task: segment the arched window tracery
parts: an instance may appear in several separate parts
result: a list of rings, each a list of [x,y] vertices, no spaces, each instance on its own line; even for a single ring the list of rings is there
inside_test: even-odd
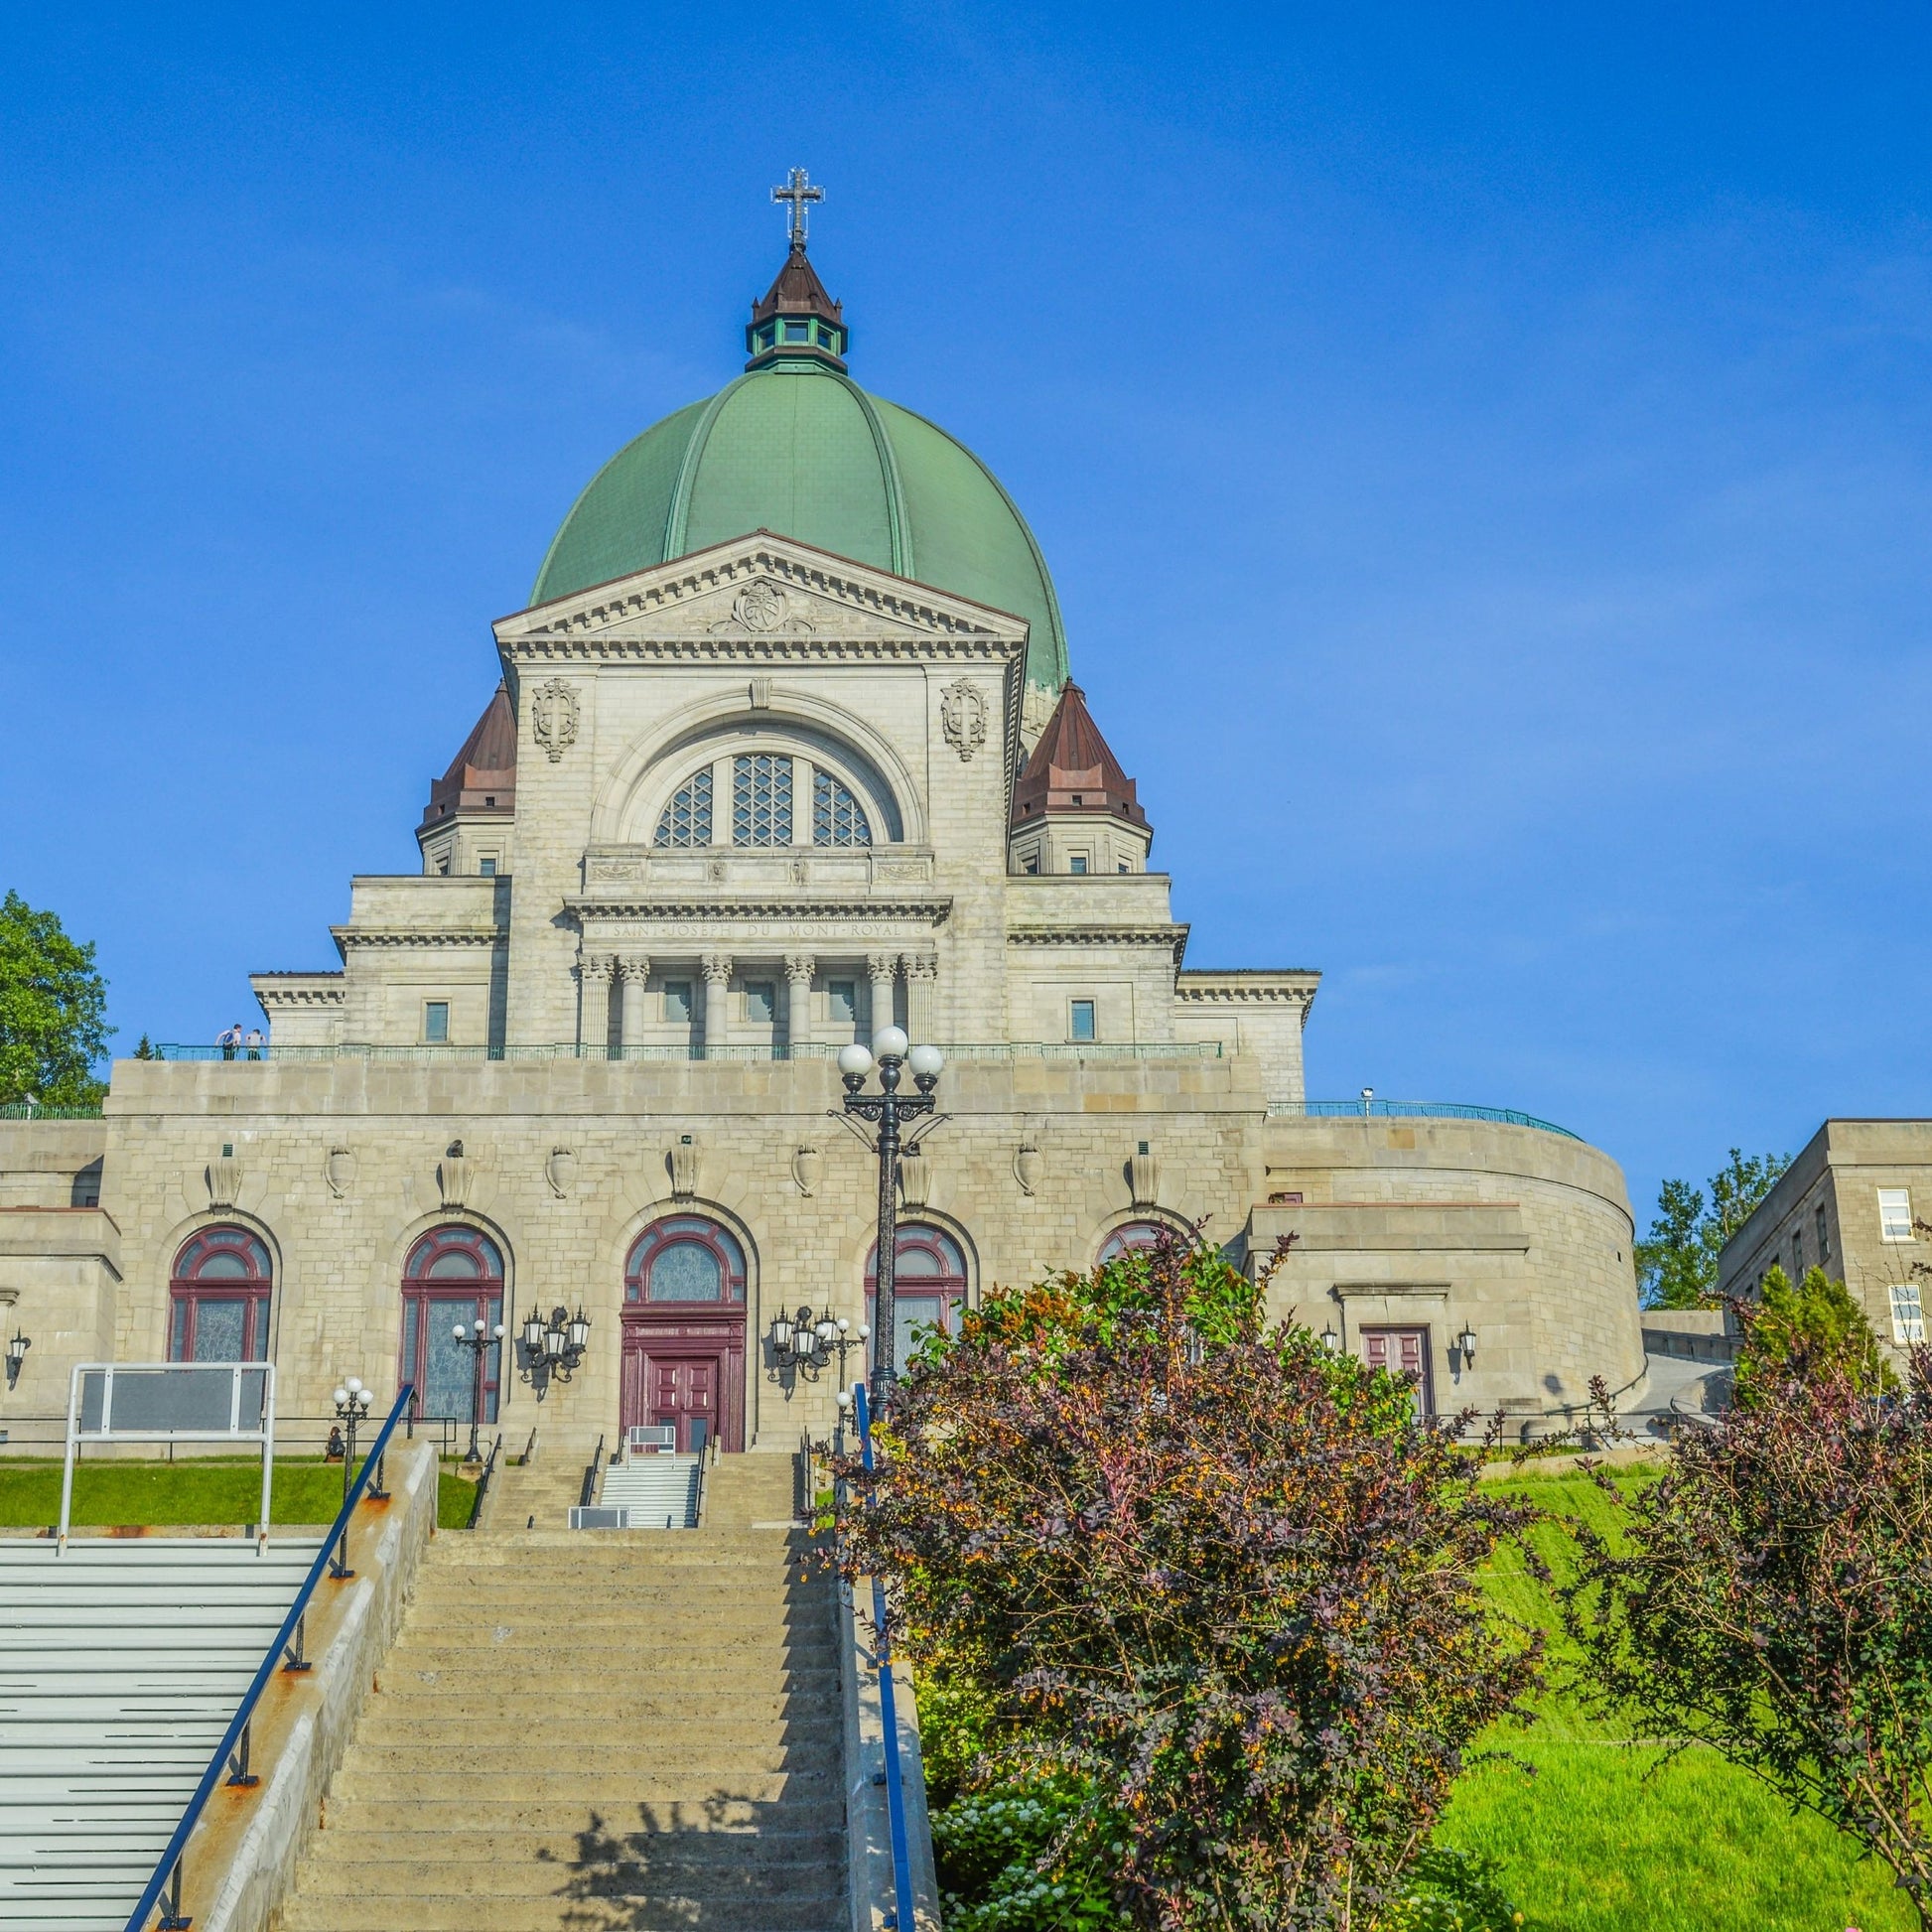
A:
[[[488,1329],[503,1321],[503,1255],[488,1236],[470,1226],[451,1224],[429,1230],[413,1245],[404,1267],[401,1375],[416,1386],[412,1407],[418,1417],[452,1418],[463,1423],[497,1420],[503,1342],[480,1352],[457,1343],[453,1330],[459,1322],[472,1327],[481,1319]]]
[[[948,1335],[957,1332],[959,1316],[968,1299],[967,1263],[958,1242],[943,1229],[927,1223],[909,1222],[897,1226],[896,1246],[896,1317],[895,1364],[901,1368],[926,1331],[933,1329]],[[874,1243],[868,1255],[865,1281],[868,1324],[876,1325],[878,1242]]]
[[[674,1215],[652,1223],[634,1241],[624,1267],[626,1305],[744,1307],[748,1275],[743,1247],[728,1229],[705,1215]]]
[[[712,759],[689,773],[661,807],[650,840],[660,850],[700,848],[726,843],[741,849],[786,847],[807,842],[818,848],[866,848],[874,844],[876,824],[889,841],[900,837],[891,796],[832,757],[823,759],[816,753],[750,751]]]
[[[870,825],[862,805],[850,788],[828,771],[819,768],[814,775],[813,844],[819,847],[866,847],[872,844]]]
[[[233,1362],[266,1360],[272,1282],[272,1263],[266,1247],[256,1235],[240,1226],[218,1225],[201,1230],[183,1245],[171,1270],[169,1359],[175,1361]]]
[[[713,779],[711,767],[707,765],[692,775],[678,790],[664,808],[655,832],[654,843],[658,848],[705,847],[712,843],[713,807]]]

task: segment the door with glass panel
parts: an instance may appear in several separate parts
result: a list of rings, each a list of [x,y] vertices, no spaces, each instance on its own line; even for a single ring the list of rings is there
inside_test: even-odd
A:
[[[1427,1417],[1434,1414],[1428,1327],[1366,1327],[1361,1332],[1363,1355],[1370,1366],[1385,1369],[1392,1373],[1416,1377],[1414,1398],[1418,1414]]]
[[[715,1442],[722,1450],[735,1451],[744,1447],[747,1281],[746,1251],[733,1233],[706,1215],[670,1215],[646,1228],[631,1247],[625,1266],[620,1426],[625,1430],[638,1425],[672,1426],[680,1450],[700,1450]]]
[[[432,1230],[418,1241],[408,1257],[402,1288],[403,1310],[400,1375],[415,1385],[412,1407],[416,1418],[449,1419],[459,1423],[493,1423],[498,1416],[502,1342],[481,1351],[459,1344],[454,1331],[459,1323],[471,1328],[480,1321],[491,1329],[503,1319],[503,1262],[495,1243],[477,1229],[453,1225]]]

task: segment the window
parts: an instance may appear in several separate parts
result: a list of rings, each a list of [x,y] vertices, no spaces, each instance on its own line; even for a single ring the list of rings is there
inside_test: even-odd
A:
[[[775,340],[775,325],[765,324],[758,333],[758,343],[760,348],[768,349],[774,345]]]
[[[1087,855],[1077,853],[1070,856],[1069,865],[1069,870],[1072,875],[1079,876],[1087,875],[1089,868]]]
[[[216,1226],[202,1230],[181,1248],[171,1273],[169,1360],[181,1362],[245,1362],[266,1360],[272,1277],[271,1261],[263,1243],[248,1230],[234,1226]]]
[[[1089,999],[1076,999],[1070,1002],[1070,1038],[1075,1041],[1091,1041],[1096,1038],[1095,1002]]]
[[[1815,1224],[1816,1242],[1821,1266],[1828,1264],[1830,1259],[1829,1223],[1825,1205],[1820,1202],[1815,1211]]]
[[[740,847],[789,846],[792,841],[792,759],[786,756],[753,755],[735,758],[733,779],[733,845]]]
[[[444,851],[437,856],[437,875],[446,877],[450,875],[451,857],[448,851]]]
[[[1803,1236],[1802,1229],[1795,1229],[1792,1238],[1792,1278],[1795,1283],[1802,1280],[1804,1272],[1803,1245]]]
[[[856,980],[842,979],[830,981],[827,988],[828,1016],[831,1022],[837,1025],[856,1025],[858,1017],[858,993]]]
[[[836,337],[834,331],[822,324],[817,327],[817,341],[819,345],[828,349],[836,349]]]
[[[479,867],[479,876],[483,877],[494,877],[497,869],[497,859],[492,856],[480,858]]]
[[[1913,1220],[1908,1189],[1878,1188],[1877,1192],[1881,1240],[1887,1243],[1906,1243],[1913,1240]]]
[[[667,1022],[678,1024],[690,1024],[694,1016],[693,983],[685,980],[666,981],[663,988],[664,1016]]]
[[[747,1021],[757,1024],[772,1024],[776,1018],[775,982],[748,982],[745,987],[745,1012]]]
[[[827,771],[819,769],[814,772],[813,845],[821,847],[864,847],[872,844],[869,824],[862,806],[847,786]]]
[[[954,1334],[968,1293],[965,1259],[956,1241],[938,1227],[908,1222],[898,1226],[896,1243],[896,1277],[895,1364],[902,1371],[909,1354],[928,1330]],[[867,1316],[869,1323],[875,1320],[878,1252],[876,1242],[868,1257],[866,1277]]]
[[[706,766],[694,774],[673,796],[661,814],[653,842],[658,848],[703,847],[712,843],[713,803],[713,781],[711,768]]]
[[[446,1001],[425,1002],[423,1038],[426,1042],[435,1043],[448,1042],[450,1035],[450,1004]]]
[[[742,1247],[727,1229],[705,1217],[683,1214],[662,1220],[647,1228],[630,1250],[625,1269],[625,1302],[631,1304],[744,1304],[746,1297],[746,1263]]]
[[[1127,1252],[1152,1249],[1164,1238],[1178,1239],[1173,1230],[1163,1223],[1150,1220],[1136,1220],[1125,1223],[1113,1230],[1101,1247],[1097,1260],[1102,1263],[1117,1259]]]
[[[1925,1327],[1919,1290],[1916,1281],[1891,1287],[1890,1298],[1893,1337],[1895,1342],[1902,1345],[1922,1345],[1925,1341]]]
[[[501,1254],[489,1238],[474,1228],[449,1224],[426,1233],[412,1248],[404,1269],[401,1376],[416,1388],[411,1407],[417,1417],[452,1418],[460,1423],[496,1421],[503,1345],[499,1343],[480,1351],[456,1342],[455,1325],[473,1326],[479,1319],[490,1328],[502,1320],[504,1269]]]
[[[1123,875],[1129,874],[1131,869],[1129,861],[1123,858],[1117,861],[1117,873]]]
[[[1030,876],[1037,876],[1040,868],[1040,856],[1037,850],[1033,850],[1024,855],[1022,863],[1024,873]]]
[[[787,320],[783,325],[784,340],[788,342],[805,343],[810,341],[810,326],[807,322]]]

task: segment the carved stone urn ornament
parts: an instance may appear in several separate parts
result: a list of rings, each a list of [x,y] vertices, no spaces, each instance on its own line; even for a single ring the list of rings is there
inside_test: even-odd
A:
[[[345,1198],[354,1183],[358,1164],[355,1154],[347,1147],[332,1148],[325,1160],[324,1176],[334,1196],[339,1199]]]
[[[232,1144],[223,1144],[220,1154],[208,1164],[206,1174],[210,1206],[216,1208],[233,1208],[240,1181],[240,1170]]]
[[[701,1150],[694,1135],[681,1135],[669,1151],[668,1162],[674,1199],[690,1200],[698,1191],[701,1170]]]
[[[530,712],[532,735],[552,762],[560,761],[565,750],[579,737],[580,705],[573,687],[562,680],[553,678],[536,689],[531,698]]]
[[[451,1143],[438,1169],[438,1180],[442,1205],[447,1209],[461,1209],[466,1206],[471,1180],[471,1165],[465,1155],[463,1141],[457,1140]]]
[[[1043,1172],[1043,1157],[1037,1146],[1030,1139],[1019,1147],[1014,1157],[1013,1167],[1016,1177],[1023,1193],[1029,1197],[1033,1196]]]
[[[1150,1143],[1142,1141],[1127,1165],[1132,1205],[1138,1209],[1156,1206],[1159,1187],[1160,1170],[1158,1157],[1152,1153]]]
[[[960,679],[944,689],[941,695],[941,724],[945,742],[957,752],[962,761],[970,761],[975,753],[984,746],[988,733],[987,708],[985,699],[978,686]]]
[[[913,1150],[901,1154],[898,1161],[898,1179],[903,1205],[908,1209],[923,1209],[927,1204],[930,1181],[929,1164],[921,1152]]]
[[[572,1190],[578,1168],[578,1160],[573,1150],[565,1147],[558,1147],[553,1149],[545,1165],[545,1177],[554,1195],[560,1199],[567,1197]]]
[[[815,1193],[823,1173],[823,1158],[819,1149],[809,1145],[801,1145],[795,1150],[791,1164],[792,1176],[799,1192],[808,1198]]]

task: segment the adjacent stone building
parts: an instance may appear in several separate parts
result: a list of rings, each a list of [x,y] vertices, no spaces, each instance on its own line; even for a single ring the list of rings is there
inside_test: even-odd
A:
[[[1719,1263],[1719,1294],[1740,1298],[1753,1294],[1775,1265],[1795,1282],[1813,1265],[1846,1282],[1881,1340],[1897,1351],[1926,1340],[1922,1294],[1932,1255],[1924,1221],[1932,1215],[1932,1121],[1903,1119],[1827,1119],[1723,1251]]]
[[[1295,1236],[1275,1297],[1341,1346],[1416,1372],[1429,1408],[1508,1408],[1528,1434],[1564,1424],[1597,1375],[1631,1402],[1644,1379],[1625,1185],[1613,1161],[1556,1128],[1492,1110],[1310,1102],[1301,1052],[1316,972],[1190,967],[1146,809],[1073,683],[1052,578],[1026,521],[989,470],[945,431],[852,382],[847,326],[798,239],[748,328],[745,373],[626,444],[586,487],[547,551],[529,607],[493,627],[501,681],[426,805],[419,874],[355,878],[329,969],[256,975],[269,1045],[117,1063],[101,1121],[0,1124],[0,1295],[34,1342],[14,1406],[62,1410],[75,1360],[272,1357],[287,1412],[319,1416],[341,1378],[417,1382],[425,1409],[577,1448],[648,1421],[735,1451],[824,1432],[863,1355],[781,1366],[767,1336],[798,1310],[865,1322],[877,1172],[842,1118],[833,1053],[891,1021],[945,1049],[939,1118],[901,1168],[900,1323],[949,1323],[982,1293],[1196,1225],[1254,1266]],[[589,1317],[586,1359],[566,1382],[527,1357],[518,1327],[559,1308]],[[480,1319],[510,1332],[480,1364],[451,1333]]]

